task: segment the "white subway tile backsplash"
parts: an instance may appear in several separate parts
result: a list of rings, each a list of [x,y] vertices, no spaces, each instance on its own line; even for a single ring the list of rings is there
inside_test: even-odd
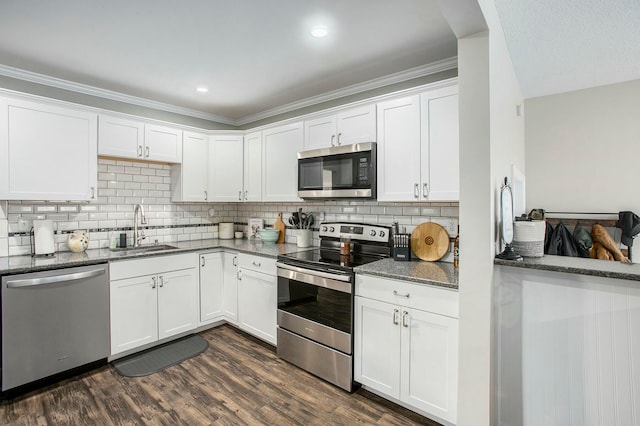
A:
[[[8,238],[0,238],[0,257],[4,257],[9,255],[8,242]]]

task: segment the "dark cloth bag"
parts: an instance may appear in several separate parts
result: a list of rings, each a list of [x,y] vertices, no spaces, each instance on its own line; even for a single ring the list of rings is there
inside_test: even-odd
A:
[[[578,251],[579,256],[585,258],[589,258],[589,253],[591,248],[593,244],[593,239],[589,231],[585,228],[579,225],[574,228],[573,236],[576,242],[576,246]]]
[[[640,232],[640,217],[632,212],[630,211],[619,211],[619,216],[618,227],[622,230],[621,242],[628,247],[628,258],[632,260],[632,249],[634,237]]]
[[[551,233],[549,245],[549,250],[544,254],[574,257],[579,257],[577,245],[573,236],[568,230],[564,224],[559,223]]]

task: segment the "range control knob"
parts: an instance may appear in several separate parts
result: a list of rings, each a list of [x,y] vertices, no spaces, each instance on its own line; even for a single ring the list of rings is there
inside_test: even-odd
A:
[[[322,232],[326,232],[327,231],[327,227],[326,226],[322,226],[321,230]]]
[[[374,237],[376,235],[376,231],[375,230],[371,230],[369,234],[370,234],[370,236]]]
[[[333,233],[335,230],[335,229],[332,225],[329,229],[329,232]]]
[[[385,236],[385,232],[384,231],[380,231],[379,233],[379,237],[383,237]]]

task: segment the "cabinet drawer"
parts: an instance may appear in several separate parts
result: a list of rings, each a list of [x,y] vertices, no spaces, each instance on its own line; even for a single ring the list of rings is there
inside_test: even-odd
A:
[[[356,295],[363,297],[393,304],[399,305],[448,316],[458,318],[458,292],[453,290],[444,289],[431,286],[411,283],[411,282],[378,277],[368,276],[356,274]]]
[[[254,270],[252,271],[260,272],[274,276],[275,276],[277,272],[275,263],[275,259],[259,256],[251,255],[240,253],[238,256],[239,267],[243,269]]]
[[[198,253],[186,253],[184,254],[162,256],[157,256],[139,259],[127,260],[111,262],[109,266],[110,280],[115,280],[140,276],[178,270],[198,267],[199,257]]]

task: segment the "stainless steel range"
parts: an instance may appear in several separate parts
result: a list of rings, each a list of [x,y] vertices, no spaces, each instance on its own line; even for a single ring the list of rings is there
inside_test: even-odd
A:
[[[348,391],[352,391],[356,388],[353,379],[353,328],[355,277],[353,267],[391,256],[391,227],[353,223],[324,223],[320,229],[320,248],[306,251],[278,256],[278,308],[277,312],[278,334],[277,352],[278,356]]]

